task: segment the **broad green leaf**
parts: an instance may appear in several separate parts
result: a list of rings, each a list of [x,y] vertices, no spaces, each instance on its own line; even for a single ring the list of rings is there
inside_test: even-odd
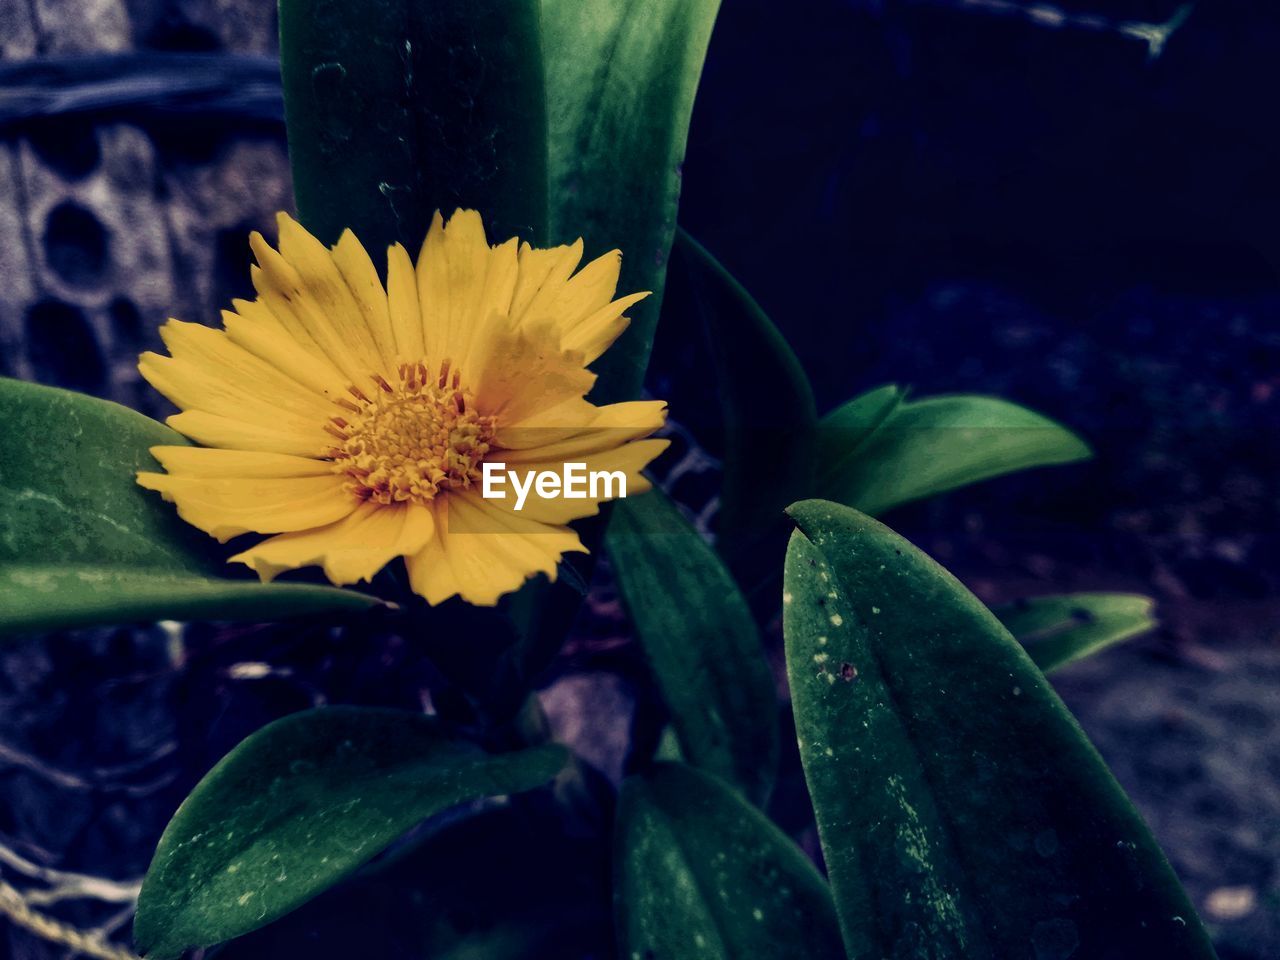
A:
[[[595,366],[601,377],[592,400],[606,402],[635,398],[640,390],[659,312],[666,268],[675,229],[682,163],[693,102],[719,0],[647,0],[643,3],[619,3],[614,0],[542,0],[542,29],[546,73],[551,237],[558,243],[584,237],[588,258],[619,247],[623,253],[619,292],[652,291],[650,298],[628,310],[632,325]]]
[[[556,960],[611,956],[610,890],[608,841],[597,834],[583,834],[579,820],[565,817],[563,807],[549,798],[537,797],[440,818],[364,871],[266,927],[216,948],[216,960],[279,960],[303,956],[308,960],[351,960],[356,957],[434,960]]]
[[[1074,594],[1029,598],[996,608],[992,611],[1010,632],[1024,647],[1038,666],[1046,673],[1125,640],[1149,631],[1159,625],[1153,615],[1154,601],[1142,595],[1111,593],[1078,593]]]
[[[351,227],[380,266],[387,245],[400,240],[416,256],[436,208],[448,216],[456,206],[474,207],[482,212],[490,238],[498,242],[516,234],[539,241],[546,230],[547,192],[545,97],[537,0],[280,0],[281,63],[289,144],[298,210],[303,224],[326,243],[335,243],[343,229]]]
[[[678,231],[675,245],[676,259],[687,272],[693,300],[706,332],[713,361],[724,430],[724,475],[717,523],[718,545],[724,555],[732,557],[740,546],[784,523],[784,508],[813,489],[816,414],[810,382],[788,343],[752,297],[713,256],[684,231]]]
[[[801,755],[849,957],[923,956],[972,960],[1158,957],[1167,960],[1213,957],[1209,941],[1175,876],[1135,810],[1034,663],[987,609],[942,568],[887,528],[848,507],[809,500],[790,508],[797,525],[786,560],[784,622],[788,667]]]
[[[672,715],[672,721],[684,758],[739,787],[749,799],[764,803],[775,776],[778,750],[776,707],[772,674],[765,659],[757,626],[733,579],[715,553],[659,489],[616,503],[605,540],[616,578],[640,640]]]
[[[646,776],[630,778],[623,783],[617,817],[615,848],[615,894],[620,957],[652,957],[667,960],[824,960],[842,956],[839,932],[829,890],[811,863],[787,836],[730,788],[711,776],[680,764],[662,763]]]
[[[154,445],[186,444],[186,440],[168,428],[122,406],[75,393],[14,380],[0,379],[0,417],[7,427],[0,454],[0,635],[142,620],[207,618],[262,620],[323,611],[360,610],[378,601],[357,592],[294,584],[261,584],[255,581],[222,579],[218,574],[226,568],[217,555],[214,541],[180,520],[172,506],[134,483],[137,470],[160,469],[147,450]]]
[[[1034,467],[1075,462],[1092,456],[1088,446],[1065,427],[1021,406],[991,397],[968,395],[940,396],[917,401],[904,400],[896,388],[886,387],[857,398],[821,419],[817,448],[821,453],[817,495],[877,515],[899,505],[1002,475]]]
[[[887,384],[859,395],[824,416],[818,428],[824,467],[819,472],[820,479],[824,484],[853,471],[858,463],[859,452],[863,444],[906,400],[906,390],[894,384]]]
[[[291,715],[260,730],[241,743],[197,785],[165,830],[142,888],[134,930],[137,946],[150,957],[177,957],[185,948],[211,945],[254,930],[297,907],[350,874],[423,819],[470,799],[528,790],[552,779],[566,762],[566,750],[554,745],[494,756],[444,733],[435,718],[400,711],[351,707],[330,707]]]
[[[302,584],[268,584],[170,573],[161,569],[94,566],[0,564],[0,634],[37,633],[103,624],[166,620],[225,620],[259,622],[318,613],[365,610],[379,602],[374,598],[357,592]]]

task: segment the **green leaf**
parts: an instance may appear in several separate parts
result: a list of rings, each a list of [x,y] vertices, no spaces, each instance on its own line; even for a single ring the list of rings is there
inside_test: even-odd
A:
[[[605,539],[620,590],[672,716],[672,723],[685,759],[741,788],[747,797],[763,804],[775,776],[778,751],[776,705],[772,674],[766,662],[758,629],[732,577],[714,551],[688,523],[661,491],[617,501]]]
[[[971,395],[940,396],[909,402],[896,387],[884,387],[854,399],[823,418],[819,426],[818,449],[824,454],[818,480],[819,496],[877,515],[899,505],[987,479],[1034,467],[1075,462],[1092,456],[1089,447],[1068,429],[1024,407],[991,397]]]
[[[180,520],[172,506],[136,485],[136,471],[160,469],[147,450],[154,445],[186,444],[185,439],[168,428],[121,406],[75,393],[14,380],[0,379],[0,417],[7,427],[0,454],[0,635],[142,620],[211,618],[257,620],[325,611],[360,610],[378,602],[358,592],[295,584],[261,584],[255,581],[222,579],[216,575],[224,569],[212,540]]]
[[[281,64],[294,188],[301,221],[325,243],[334,243],[344,228],[352,228],[379,265],[387,244],[400,241],[416,256],[436,208],[448,216],[458,205],[480,209],[491,237],[499,241],[516,234],[540,241],[547,227],[546,109],[537,0],[280,0]]]
[[[848,401],[822,418],[819,428],[825,465],[820,477],[825,484],[856,469],[862,444],[902,405],[906,398],[906,390],[894,384],[887,384],[866,392]]]
[[[975,960],[1124,957],[1211,958],[1214,952],[1192,908],[1148,830],[1041,672],[990,612],[943,569],[892,531],[849,507],[809,500],[790,508],[797,525],[786,559],[784,612],[787,659],[801,755],[849,957],[923,956]]]
[[[709,775],[682,765],[663,763],[646,776],[624,781],[618,808],[615,845],[615,898],[621,957],[659,957],[665,960],[825,960],[843,956],[830,892],[815,868],[788,837],[731,789]]]
[[[267,584],[169,573],[164,570],[94,566],[38,565],[22,564],[0,564],[0,635],[49,632],[101,624],[169,620],[208,620],[257,622],[329,612],[366,610],[378,602],[375,598],[357,592],[302,584]]]
[[[540,797],[442,817],[418,830],[392,854],[268,926],[216,948],[216,960],[278,960],[302,956],[309,960],[348,960],[359,956],[429,960],[531,960],[612,956],[599,948],[612,938],[608,845],[596,831],[583,832],[578,818],[565,818],[562,805]]]
[[[812,390],[805,372],[783,336],[751,296],[713,256],[684,231],[676,233],[676,259],[687,271],[696,308],[706,331],[713,360],[724,431],[724,473],[719,514],[717,518],[718,546],[724,555],[732,558],[739,547],[785,523],[784,508],[813,489],[816,414]]]
[[[516,753],[489,755],[468,742],[449,738],[434,718],[400,711],[352,707],[329,707],[288,716],[251,735],[215,766],[183,803],[163,834],[140,894],[134,933],[138,947],[150,957],[177,957],[185,948],[211,945],[254,930],[291,911],[350,874],[423,819],[470,799],[529,790],[553,778],[566,762],[567,752],[560,746],[543,746]]]
[[[1142,595],[1111,593],[1079,593],[1024,599],[992,610],[1009,632],[1024,646],[1039,668],[1046,673],[1125,640],[1149,631],[1159,624],[1153,615],[1154,601]]]
[[[597,403],[635,398],[640,390],[659,312],[666,267],[675,228],[682,164],[694,98],[719,0],[647,0],[643,3],[619,3],[614,0],[542,0],[547,97],[551,237],[561,243],[584,237],[589,258],[619,247],[623,253],[620,292],[652,291],[652,297],[630,309],[631,326],[595,366],[601,378],[592,398]]]

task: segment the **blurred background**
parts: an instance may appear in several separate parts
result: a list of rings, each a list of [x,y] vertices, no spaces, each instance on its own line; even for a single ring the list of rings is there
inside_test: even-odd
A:
[[[1280,10],[1242,0],[1078,0],[1056,3],[977,0],[725,0],[707,60],[684,169],[681,221],[748,287],[795,346],[825,410],[860,391],[892,380],[923,394],[972,390],[1023,402],[1073,427],[1097,449],[1094,462],[1003,479],[896,512],[885,519],[952,569],[986,601],[1075,589],[1137,590],[1158,597],[1161,630],[1056,674],[1054,682],[1152,825],[1228,960],[1280,957],[1280,230],[1280,125],[1271,118],[1280,88]],[[133,364],[167,315],[214,323],[218,308],[248,291],[248,234],[291,205],[276,66],[274,4],[247,0],[0,0],[0,373],[72,388],[164,414]],[[76,884],[55,870],[96,879],[95,895],[56,907],[83,927],[118,928],[162,826],[195,780],[234,743],[272,717],[318,702],[420,703],[429,667],[404,639],[307,627],[281,631],[165,626],[80,633],[0,647],[0,877],[17,886]],[[604,573],[543,696],[555,726],[609,777],[620,776],[629,737],[655,722],[654,693]],[[714,515],[715,407],[704,344],[689,333],[679,275],[673,276],[649,382],[685,431],[669,473],[675,495],[698,515]],[[0,921],[0,956],[46,958],[66,953]],[[607,935],[587,908],[578,923],[583,956]],[[602,867],[587,855],[562,869],[567,884]],[[802,803],[784,788],[772,812],[787,824]]]

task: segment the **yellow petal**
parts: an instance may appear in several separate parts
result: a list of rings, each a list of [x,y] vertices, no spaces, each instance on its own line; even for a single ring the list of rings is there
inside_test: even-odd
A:
[[[225,332],[201,325],[171,320],[159,330],[172,357],[147,352],[140,358],[139,371],[154,387],[183,409],[200,409],[240,419],[278,418],[294,429],[319,428],[337,411],[332,403],[320,394],[304,386],[233,342]]]
[[[254,302],[262,305],[265,311],[287,333],[290,338],[300,344],[304,350],[333,364],[328,347],[321,344],[300,317],[288,295],[282,299],[274,290],[271,296],[262,296],[261,290],[271,287],[272,282],[267,271],[257,264],[250,264],[251,283],[259,295]],[[255,232],[250,235],[250,246],[260,260],[267,259],[276,264],[279,270],[292,275],[289,281],[290,288],[301,282],[294,270],[269,246],[261,235]],[[345,380],[347,375],[339,371]]]
[[[308,529],[333,523],[350,513],[359,504],[344,488],[346,478],[337,475],[288,478],[206,478],[155,473],[138,473],[137,481],[142,487],[160,492],[166,500],[175,503],[181,518],[223,542],[246,532],[276,533]]]
[[[432,605],[437,605],[458,594],[457,582],[444,547],[444,533],[438,510],[432,509],[435,520],[433,536],[418,553],[406,557],[406,565],[412,590]]]
[[[398,362],[416,362],[425,356],[423,319],[419,304],[417,281],[414,266],[405,248],[398,243],[388,249],[388,290],[389,312],[396,345]]]
[[[436,539],[406,561],[413,589],[434,605],[456,594],[474,605],[493,606],[502,595],[517,589],[525,580],[541,571],[554,581],[559,558],[566,552],[585,552],[576,534],[566,527],[549,525],[496,509],[472,492],[448,495],[447,506],[437,507]]]
[[[374,335],[358,302],[329,250],[289,215],[282,212],[277,215],[280,255],[293,266],[301,280],[302,307],[314,329],[334,338],[334,348],[341,353],[334,361],[350,359],[354,370],[353,383],[366,383],[370,373],[377,371],[385,376],[388,371],[379,369],[381,357]]]
[[[378,369],[379,363],[371,335],[350,292],[324,246],[284,214],[279,216],[281,251],[276,253],[257,232],[251,235],[250,242],[261,269],[250,272],[259,295],[282,322],[306,333],[352,384],[367,384],[370,374]]]
[[[631,320],[623,315],[625,310],[650,295],[646,291],[624,297],[610,303],[580,320],[565,326],[561,346],[566,350],[581,353],[586,363],[591,364],[610,347],[627,327]]]
[[[583,320],[608,305],[616,290],[622,255],[616,250],[592,261],[571,277],[563,277],[558,273],[550,274],[521,316],[520,324],[549,325],[556,327],[563,337]]]
[[[371,258],[352,231],[345,230],[332,250],[332,259],[359,308],[372,339],[381,365],[380,371],[385,376],[396,370],[398,353],[388,306],[388,298]]]
[[[266,305],[260,301],[233,300],[234,311],[223,311],[222,316],[227,334],[232,341],[293,379],[332,400],[344,394],[345,377],[310,339],[301,340],[274,316]]]
[[[511,316],[514,326],[523,328],[529,320],[548,317],[549,308],[580,261],[583,250],[583,241],[579,238],[574,244],[547,249],[538,249],[522,243],[519,253],[519,277],[512,303]]]
[[[471,370],[482,360],[472,356],[474,343],[484,348],[506,324],[517,277],[517,247],[515,239],[490,249],[480,215],[475,210],[457,210],[446,223],[434,218],[417,265],[419,302],[423,315],[425,352],[432,365],[448,359],[456,369]]]
[[[434,526],[431,508],[415,504],[392,504],[363,503],[343,519],[328,526],[275,536],[230,558],[230,562],[244,563],[254,569],[264,581],[270,581],[283,571],[308,566],[321,565],[330,582],[340,585],[369,580],[388,563],[398,557],[418,553],[432,538]]]
[[[418,307],[421,315],[423,347],[423,356],[437,363],[443,359],[450,321],[450,291],[448,261],[445,247],[444,222],[440,212],[436,210],[417,259],[415,271]]]
[[[483,369],[477,372],[474,389],[478,408],[485,414],[496,416],[500,423],[518,425],[541,411],[579,403],[594,383],[596,377],[573,358],[560,350],[555,334],[544,329],[515,332],[491,345],[491,352]]]
[[[527,472],[550,471],[562,476],[565,462],[583,463],[585,477],[597,472],[610,473],[620,472],[625,479],[625,496],[634,497],[651,489],[651,483],[641,472],[669,446],[670,441],[665,439],[647,439],[629,443],[614,449],[567,459],[512,463],[507,467],[519,474],[523,483]],[[595,496],[591,496],[592,487],[589,482],[584,484],[587,496],[581,499],[562,496],[542,497],[537,494],[536,486],[530,487],[520,510],[515,509],[517,498],[509,481],[495,488],[505,496],[483,500],[487,504],[519,517],[550,524],[562,524],[598,513],[600,503],[617,498],[624,487],[612,479],[608,486],[602,480],[595,485]],[[494,455],[491,460],[500,459],[500,455]]]
[[[327,461],[276,453],[183,446],[157,446],[150,448],[150,452],[169,474],[213,478],[276,478],[326,476],[333,474],[333,464]]]
[[[295,431],[274,422],[252,423],[198,410],[189,410],[167,418],[166,424],[192,440],[205,446],[231,449],[277,453],[313,458],[326,456],[334,444],[334,439],[322,431]]]
[[[615,294],[619,277],[622,259],[621,251],[615,249],[593,260],[571,277],[563,286],[554,302],[554,313],[580,318],[593,313],[610,302]]]
[[[494,443],[497,448],[489,458],[509,462],[567,460],[613,448],[652,433],[662,427],[666,418],[666,404],[661,401],[631,401],[599,407],[584,403],[584,407],[570,408],[566,406],[526,420],[515,427],[498,429]],[[578,419],[587,414],[587,420]]]
[[[462,371],[478,371],[487,366],[494,344],[511,335],[510,306],[518,275],[516,238],[491,249],[488,254],[484,284],[473,315],[465,319],[457,339],[466,341],[465,349],[460,347],[455,359]]]

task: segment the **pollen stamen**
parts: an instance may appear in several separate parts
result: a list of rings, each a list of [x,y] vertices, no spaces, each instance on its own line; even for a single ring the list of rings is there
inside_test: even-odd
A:
[[[335,417],[324,429],[344,442],[330,454],[335,472],[347,475],[351,481],[347,488],[357,499],[388,504],[399,502],[427,503],[443,490],[469,487],[480,480],[480,465],[490,448],[494,433],[494,418],[482,415],[475,407],[473,398],[461,385],[461,372],[445,359],[434,378],[424,362],[398,364],[398,385],[392,385],[379,373],[370,374],[370,381],[379,388],[372,400],[354,385],[346,389],[362,403],[350,405],[355,416],[348,419]]]

